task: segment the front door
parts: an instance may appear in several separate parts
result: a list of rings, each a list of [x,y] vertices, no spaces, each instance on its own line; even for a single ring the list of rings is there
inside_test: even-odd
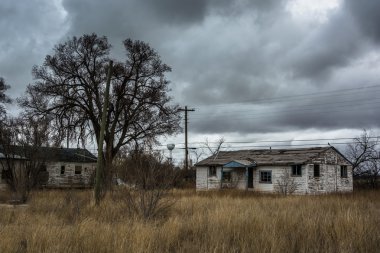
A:
[[[253,168],[251,167],[252,168],[248,168],[248,188],[253,188]]]

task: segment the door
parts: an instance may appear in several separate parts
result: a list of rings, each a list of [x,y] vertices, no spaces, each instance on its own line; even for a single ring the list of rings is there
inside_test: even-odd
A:
[[[252,168],[248,168],[248,188],[253,188],[253,168],[251,167]]]

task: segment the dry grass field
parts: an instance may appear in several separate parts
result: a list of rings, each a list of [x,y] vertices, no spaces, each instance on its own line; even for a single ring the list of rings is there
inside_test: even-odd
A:
[[[109,194],[100,207],[95,207],[92,201],[92,191],[42,191],[32,193],[28,207],[0,207],[0,252],[156,252],[336,252],[380,252],[380,191],[363,191],[345,195],[305,196],[293,196],[285,197],[232,191],[200,193],[188,190],[181,190],[172,193],[176,201],[166,216],[147,221],[127,216],[125,200],[121,191]]]

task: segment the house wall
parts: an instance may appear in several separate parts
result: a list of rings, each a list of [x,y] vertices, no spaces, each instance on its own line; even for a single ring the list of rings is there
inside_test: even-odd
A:
[[[196,170],[196,189],[199,190],[206,190],[208,189],[207,182],[208,167],[197,167]]]
[[[303,165],[301,168],[301,176],[291,176],[292,171],[292,167],[284,165],[285,166],[258,166],[254,171],[254,178],[253,176],[254,184],[253,182],[254,187],[254,191],[263,192],[270,192],[272,193],[277,192],[277,188],[279,184],[282,184],[284,180],[290,180],[298,186],[294,193],[301,194],[306,193],[307,189],[307,167]],[[260,171],[272,171],[272,182],[270,183],[264,182],[260,182]],[[286,172],[290,176],[286,179],[284,177]]]
[[[328,150],[319,156],[311,160],[310,164],[302,165],[302,169],[301,176],[291,176],[292,168],[291,166],[259,166],[254,172],[254,190],[262,192],[276,192],[276,185],[282,180],[281,176],[283,176],[285,171],[288,170],[290,174],[289,180],[294,180],[294,182],[297,186],[294,194],[319,194],[337,192],[353,192],[353,181],[352,166],[339,154],[332,150]],[[272,183],[260,183],[260,171],[264,170],[272,171]],[[314,177],[314,164],[320,164],[320,177]],[[341,177],[341,170],[340,172],[341,165],[347,166],[347,178]]]
[[[313,164],[309,164],[308,185],[308,193],[313,194],[319,194],[335,192],[349,192],[353,191],[353,178],[352,167],[341,155],[331,150],[325,152],[324,156],[318,157],[312,160]],[[314,177],[314,164],[320,164],[320,177]],[[347,166],[347,178],[341,177],[341,165]]]
[[[216,176],[209,176],[209,167],[197,167],[196,172],[196,190],[205,190],[220,189],[221,185],[221,180],[222,170],[221,166],[216,168]],[[231,175],[232,181],[231,183],[223,183],[223,188],[229,188],[246,189],[245,169],[241,168],[236,168],[231,171]],[[232,169],[224,168],[224,171]]]
[[[46,184],[47,187],[88,187],[92,185],[93,178],[96,168],[96,163],[72,163],[54,162],[46,163],[47,171],[49,174],[48,180]],[[82,166],[81,174],[75,174],[75,166]],[[61,174],[61,167],[65,165],[65,170],[64,174]]]
[[[292,181],[297,186],[294,194],[319,194],[335,192],[349,192],[353,191],[353,181],[352,166],[338,153],[333,150],[328,150],[319,156],[313,159],[307,164],[302,165],[301,170],[301,176],[292,176],[292,165],[270,166],[258,166],[253,171],[253,190],[260,192],[276,192],[278,189],[278,185],[284,178],[284,173],[289,172],[288,180]],[[216,176],[209,176],[209,167],[197,167],[196,186],[196,190],[220,189],[221,171],[221,167],[217,167],[217,171]],[[231,188],[246,189],[246,184],[245,169],[235,169],[232,173],[232,181]],[[272,171],[272,183],[260,182],[260,171]],[[341,178],[340,165],[347,165],[347,178]],[[314,177],[314,164],[320,164],[320,177]]]
[[[24,172],[23,174],[24,169],[23,162],[20,160],[13,160],[11,163],[11,165],[14,169],[14,173],[16,173],[17,177],[21,182],[26,176]],[[0,160],[0,190],[10,189],[7,187],[10,187],[9,186],[5,179],[3,179],[3,175],[2,174],[4,170],[8,169],[8,165],[6,160],[5,159],[1,159],[3,160]]]

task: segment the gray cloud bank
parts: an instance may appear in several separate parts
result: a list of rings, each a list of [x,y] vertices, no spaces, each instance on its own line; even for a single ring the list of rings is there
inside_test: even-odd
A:
[[[32,64],[40,64],[53,45],[73,35],[95,32],[100,35],[106,35],[114,46],[113,53],[115,57],[123,58],[122,40],[128,37],[146,41],[160,53],[164,62],[172,66],[173,71],[170,75],[174,100],[182,105],[196,107],[197,111],[191,114],[192,131],[200,133],[224,133],[277,132],[303,129],[378,128],[379,117],[376,112],[378,91],[377,87],[360,90],[354,88],[379,85],[380,75],[380,30],[377,26],[380,22],[380,2],[376,0],[346,0],[336,9],[330,10],[325,21],[296,19],[287,7],[289,1],[241,0],[233,1],[221,0],[188,0],[184,1],[170,0],[157,1],[119,0],[110,1],[92,0],[64,0],[55,2],[34,0],[23,3],[4,1],[0,4],[3,21],[1,27],[7,38],[0,41],[1,48],[10,48],[1,55],[0,74],[6,78],[10,84],[15,83],[14,93],[20,93],[30,79],[30,72]],[[341,90],[342,92],[300,98],[294,95],[314,93]],[[275,102],[269,99],[274,97],[285,98]]]

